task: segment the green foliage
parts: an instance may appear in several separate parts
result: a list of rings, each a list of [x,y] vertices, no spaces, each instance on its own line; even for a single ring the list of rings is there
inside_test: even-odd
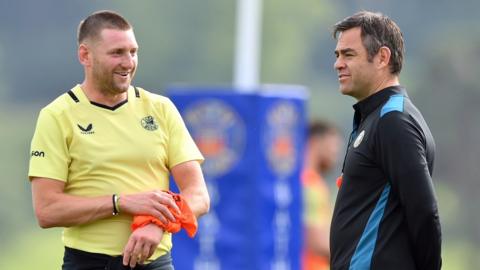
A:
[[[447,270],[470,269],[476,269],[473,266],[479,265],[480,261],[478,257],[480,250],[478,247],[467,241],[444,241],[442,254],[443,264],[442,269]]]
[[[63,259],[63,244],[61,241],[61,229],[53,229],[41,230],[37,228],[27,228],[18,234],[16,238],[2,244],[3,248],[0,257],[0,269],[23,269],[27,270],[34,269],[40,269],[44,270],[53,269],[60,269]]]
[[[134,24],[136,36],[140,45],[139,58],[139,70],[136,80],[140,84],[157,91],[163,92],[168,84],[182,82],[180,83],[208,84],[229,83],[232,79],[234,35],[235,2],[218,0],[199,1],[191,0],[181,1],[152,1],[146,2],[141,5],[132,5],[123,1],[117,4],[118,9]]]
[[[0,170],[2,173],[0,180],[0,196],[2,200],[0,207],[0,234],[1,239],[8,240],[16,235],[25,225],[33,221],[33,216],[31,202],[30,188],[27,175],[29,155],[30,141],[33,131],[37,112],[29,106],[16,106],[1,104],[0,109],[0,125],[2,126],[0,134]]]
[[[303,84],[310,90],[309,109],[312,116],[325,118],[336,121],[344,122],[344,119],[350,123],[351,111],[347,109],[353,101],[349,98],[343,97],[338,93],[335,73],[333,69],[334,55],[334,41],[331,34],[331,27],[337,19],[336,13],[337,5],[329,1],[311,1],[307,0],[279,2],[275,0],[266,0],[264,4],[264,15],[262,65],[262,81],[268,83]]]

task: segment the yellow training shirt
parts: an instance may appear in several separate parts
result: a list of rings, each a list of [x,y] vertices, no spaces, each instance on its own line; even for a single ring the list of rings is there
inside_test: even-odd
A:
[[[178,164],[192,160],[203,160],[202,156],[188,132],[178,111],[168,98],[137,88],[130,87],[127,100],[113,107],[109,107],[89,101],[78,84],[70,91],[62,95],[41,110],[31,145],[31,153],[29,177],[45,177],[65,182],[65,193],[86,197],[143,192],[156,189],[169,190],[169,169]],[[84,251],[112,255],[120,255],[131,233],[130,228],[133,216],[121,214],[93,222],[64,229],[63,240],[66,246]],[[171,235],[165,232],[161,242],[151,260],[171,250]]]

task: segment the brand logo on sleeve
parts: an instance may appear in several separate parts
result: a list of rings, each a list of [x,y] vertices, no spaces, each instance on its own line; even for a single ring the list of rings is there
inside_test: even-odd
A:
[[[363,140],[365,134],[365,130],[364,130],[362,131],[361,131],[359,135],[357,137],[354,142],[353,147],[356,148],[360,145]]]
[[[80,129],[82,134],[94,134],[93,127],[92,123],[91,123],[86,127],[84,127],[79,124],[77,124],[78,128]]]
[[[34,150],[32,151],[31,152],[31,157],[45,157],[45,153],[42,151],[38,151]]]
[[[141,124],[144,129],[151,131],[157,130],[158,129],[158,125],[154,117],[149,115],[141,119]]]

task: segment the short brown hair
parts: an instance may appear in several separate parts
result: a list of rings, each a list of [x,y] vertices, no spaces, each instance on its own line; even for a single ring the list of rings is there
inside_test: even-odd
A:
[[[87,39],[92,38],[97,38],[103,29],[110,29],[129,30],[133,28],[128,21],[118,13],[111,11],[106,10],[104,11],[98,11],[90,15],[85,19],[81,21],[78,28],[77,40],[79,45]]]
[[[403,65],[404,45],[403,36],[399,27],[395,22],[383,14],[366,11],[362,11],[342,20],[334,25],[333,36],[336,40],[338,33],[360,26],[362,41],[368,53],[368,59],[370,62],[382,46],[388,47],[391,51],[390,72],[397,75],[400,74]]]
[[[313,137],[319,136],[321,137],[327,134],[332,133],[339,134],[339,131],[337,127],[332,123],[327,121],[316,119],[311,121],[310,121],[307,128],[307,139],[309,139]]]

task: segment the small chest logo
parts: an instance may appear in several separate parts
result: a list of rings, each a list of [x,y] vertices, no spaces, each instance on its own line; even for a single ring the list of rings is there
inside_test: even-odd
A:
[[[158,125],[156,122],[154,117],[152,116],[147,116],[143,118],[142,117],[141,123],[142,127],[147,130],[152,131],[156,130],[158,129]]]
[[[79,124],[77,124],[78,128],[80,129],[82,134],[94,134],[93,127],[92,123],[91,123],[86,127],[84,127]]]
[[[365,130],[364,130],[362,131],[361,131],[359,135],[357,137],[354,142],[353,147],[356,148],[360,145],[363,140],[365,134]]]

